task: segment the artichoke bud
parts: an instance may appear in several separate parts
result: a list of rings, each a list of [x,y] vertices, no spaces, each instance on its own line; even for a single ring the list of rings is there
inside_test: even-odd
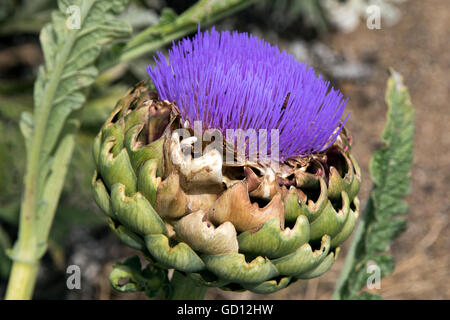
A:
[[[151,91],[144,82],[139,83],[124,96],[95,139],[94,156],[97,169],[92,180],[94,199],[109,219],[111,229],[127,245],[142,252],[155,270],[176,269],[203,285],[220,287],[226,290],[249,290],[259,293],[270,293],[284,288],[298,279],[307,279],[320,276],[333,265],[341,244],[349,237],[355,226],[359,211],[358,193],[361,179],[359,167],[350,151],[351,139],[339,119],[343,110],[341,94],[334,90],[326,96],[324,90],[329,85],[314,76],[314,72],[297,62],[287,61],[303,76],[294,81],[310,81],[296,92],[291,86],[285,96],[279,95],[281,110],[260,110],[262,121],[252,121],[252,101],[241,92],[215,89],[211,83],[217,79],[210,74],[203,77],[209,85],[202,86],[203,73],[225,72],[222,67],[216,65],[195,75],[198,86],[178,85],[176,75],[180,57],[186,58],[188,45],[179,44],[169,58],[172,64],[171,76],[164,75],[169,67],[161,55],[156,67],[147,69],[158,91]],[[219,128],[220,133],[231,127],[243,127],[251,122],[261,128],[280,127],[280,157],[275,166],[264,160],[247,159],[230,163],[221,150],[229,150],[226,140],[205,141],[195,130],[194,122],[199,115],[204,118],[203,129]],[[203,40],[209,37],[211,42],[221,37],[230,42],[248,42],[258,50],[270,50],[275,66],[268,73],[283,72],[275,62],[290,57],[244,34],[217,33],[214,29],[210,34],[199,34],[192,42],[194,58],[201,56]],[[274,105],[275,93],[267,88],[265,92],[273,92],[260,98],[253,96],[258,104]],[[323,107],[310,110],[301,94],[312,96],[311,101],[322,101]],[[140,283],[124,288],[115,283],[114,287],[122,291],[141,288],[146,284]],[[238,106],[231,102],[246,97],[237,119],[234,115]],[[114,275],[114,279],[130,270],[122,266]],[[257,90],[249,83],[246,93]],[[273,85],[290,86],[282,80],[278,85],[274,80]],[[235,63],[228,58],[222,57],[228,63]],[[302,115],[294,108],[303,108]],[[321,128],[319,119],[325,123]],[[290,116],[291,109],[297,112]],[[276,120],[271,120],[269,111]]]

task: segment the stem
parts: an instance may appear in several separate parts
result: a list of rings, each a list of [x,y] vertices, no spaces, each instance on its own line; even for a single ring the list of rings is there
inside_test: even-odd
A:
[[[126,44],[118,57],[100,63],[99,68],[100,72],[104,71],[122,62],[127,62],[142,56],[147,53],[153,52],[161,47],[194,31],[198,28],[198,23],[211,24],[245,8],[255,2],[255,0],[225,0],[214,2],[210,0],[200,0],[180,15],[171,23],[151,26],[142,31]]]
[[[200,285],[196,282],[187,276],[183,276],[179,271],[175,271],[172,278],[171,283],[173,286],[173,291],[170,297],[171,300],[203,300],[208,288],[205,286]]]
[[[11,274],[8,287],[5,298],[8,300],[26,300],[31,299],[33,292],[35,284],[38,271],[38,263],[33,264],[24,262],[14,261],[11,271]]]
[[[342,269],[332,297],[333,300],[341,300],[341,292],[342,288],[350,273],[353,267],[355,259],[355,254],[357,246],[361,238],[364,233],[364,229],[365,223],[362,219],[359,223],[354,235],[348,252],[345,259],[343,268]]]
[[[353,267],[354,267],[356,254],[356,250],[361,241],[364,241],[363,237],[365,233],[366,226],[369,213],[369,208],[372,204],[370,196],[368,202],[366,205],[365,209],[359,222],[352,238],[352,241],[345,259],[344,264],[337,282],[335,288],[332,298],[334,300],[340,300],[341,298],[342,289],[348,279]]]

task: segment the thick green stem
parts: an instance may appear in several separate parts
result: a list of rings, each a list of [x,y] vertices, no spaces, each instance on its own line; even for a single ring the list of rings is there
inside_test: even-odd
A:
[[[38,271],[38,263],[34,264],[16,261],[13,265],[11,270],[11,274],[9,283],[5,298],[8,300],[26,300],[31,299],[33,292],[35,284]]]
[[[364,241],[363,237],[365,233],[366,226],[369,213],[369,209],[372,204],[370,197],[360,220],[355,231],[347,254],[339,277],[337,282],[335,288],[332,298],[334,300],[340,300],[342,295],[342,290],[345,283],[355,264],[356,255],[356,251],[361,242]]]
[[[207,292],[207,287],[198,284],[188,277],[183,275],[175,270],[171,282],[173,290],[169,298],[172,300],[202,300]]]
[[[344,284],[353,267],[355,259],[355,254],[357,246],[364,232],[365,227],[365,223],[362,218],[358,225],[354,235],[349,249],[345,259],[344,266],[343,266],[337,283],[332,297],[333,300],[341,300],[341,291]]]

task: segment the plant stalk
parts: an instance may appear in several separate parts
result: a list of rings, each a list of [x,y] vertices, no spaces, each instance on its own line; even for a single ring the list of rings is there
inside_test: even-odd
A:
[[[173,22],[154,25],[149,27],[142,31],[129,41],[121,51],[119,56],[113,59],[100,63],[99,67],[100,73],[120,63],[131,61],[148,53],[153,52],[167,44],[188,34],[196,30],[199,23],[211,24],[244,9],[255,2],[255,0],[224,0],[220,1],[200,0],[176,18]]]
[[[339,277],[333,294],[332,296],[332,300],[341,300],[341,293],[342,287],[351,271],[354,264],[356,248],[364,233],[365,226],[365,222],[361,219],[354,234],[352,241],[347,254]]]
[[[333,300],[340,300],[343,286],[353,268],[355,263],[356,253],[358,246],[363,239],[365,232],[369,212],[368,208],[372,205],[371,198],[369,198],[360,220],[353,235],[352,240],[343,265],[342,269],[334,290],[332,297]]]
[[[39,267],[39,263],[30,263],[15,261],[12,266],[10,279],[9,282],[6,297],[7,300],[26,300],[31,299],[33,292],[36,280]]]

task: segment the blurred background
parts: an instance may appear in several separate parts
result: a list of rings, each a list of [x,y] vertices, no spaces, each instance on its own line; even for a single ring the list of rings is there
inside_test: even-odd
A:
[[[259,0],[249,7],[216,23],[216,28],[250,32],[265,39],[312,66],[348,97],[347,112],[352,113],[347,125],[354,138],[353,152],[361,165],[363,180],[360,196],[363,208],[372,184],[368,172],[369,157],[380,145],[380,137],[385,121],[386,107],[384,97],[388,66],[403,74],[416,110],[416,133],[411,195],[407,199],[410,205],[407,230],[390,247],[397,264],[394,273],[381,281],[381,289],[375,291],[387,299],[450,299],[450,234],[449,229],[450,193],[447,183],[450,179],[450,136],[448,128],[450,123],[450,2],[444,0]],[[42,262],[35,294],[36,299],[145,299],[144,294],[118,294],[110,288],[108,277],[113,264],[135,254],[112,234],[91,196],[90,183],[93,167],[91,156],[92,139],[118,100],[130,86],[143,79],[149,79],[144,67],[153,61],[151,53],[130,63],[120,65],[101,76],[92,88],[83,113],[83,123],[50,238],[49,249]],[[32,109],[33,84],[39,66],[43,61],[38,34],[43,25],[50,21],[50,14],[56,7],[56,0],[0,0],[0,297],[4,296],[10,264],[4,250],[10,247],[16,237],[25,156],[23,139],[18,128],[20,112]],[[263,296],[247,292],[231,293],[213,289],[209,290],[206,299],[330,299],[350,240],[348,240],[337,262],[328,273],[317,279],[296,283],[278,293]],[[164,8],[171,8],[173,13],[180,14],[196,2],[180,0],[133,0],[121,18],[131,23],[135,32],[159,22]],[[66,286],[66,267],[71,264],[79,265],[82,271],[81,290],[68,290]],[[381,16],[380,26],[376,26],[372,15],[378,9]]]

